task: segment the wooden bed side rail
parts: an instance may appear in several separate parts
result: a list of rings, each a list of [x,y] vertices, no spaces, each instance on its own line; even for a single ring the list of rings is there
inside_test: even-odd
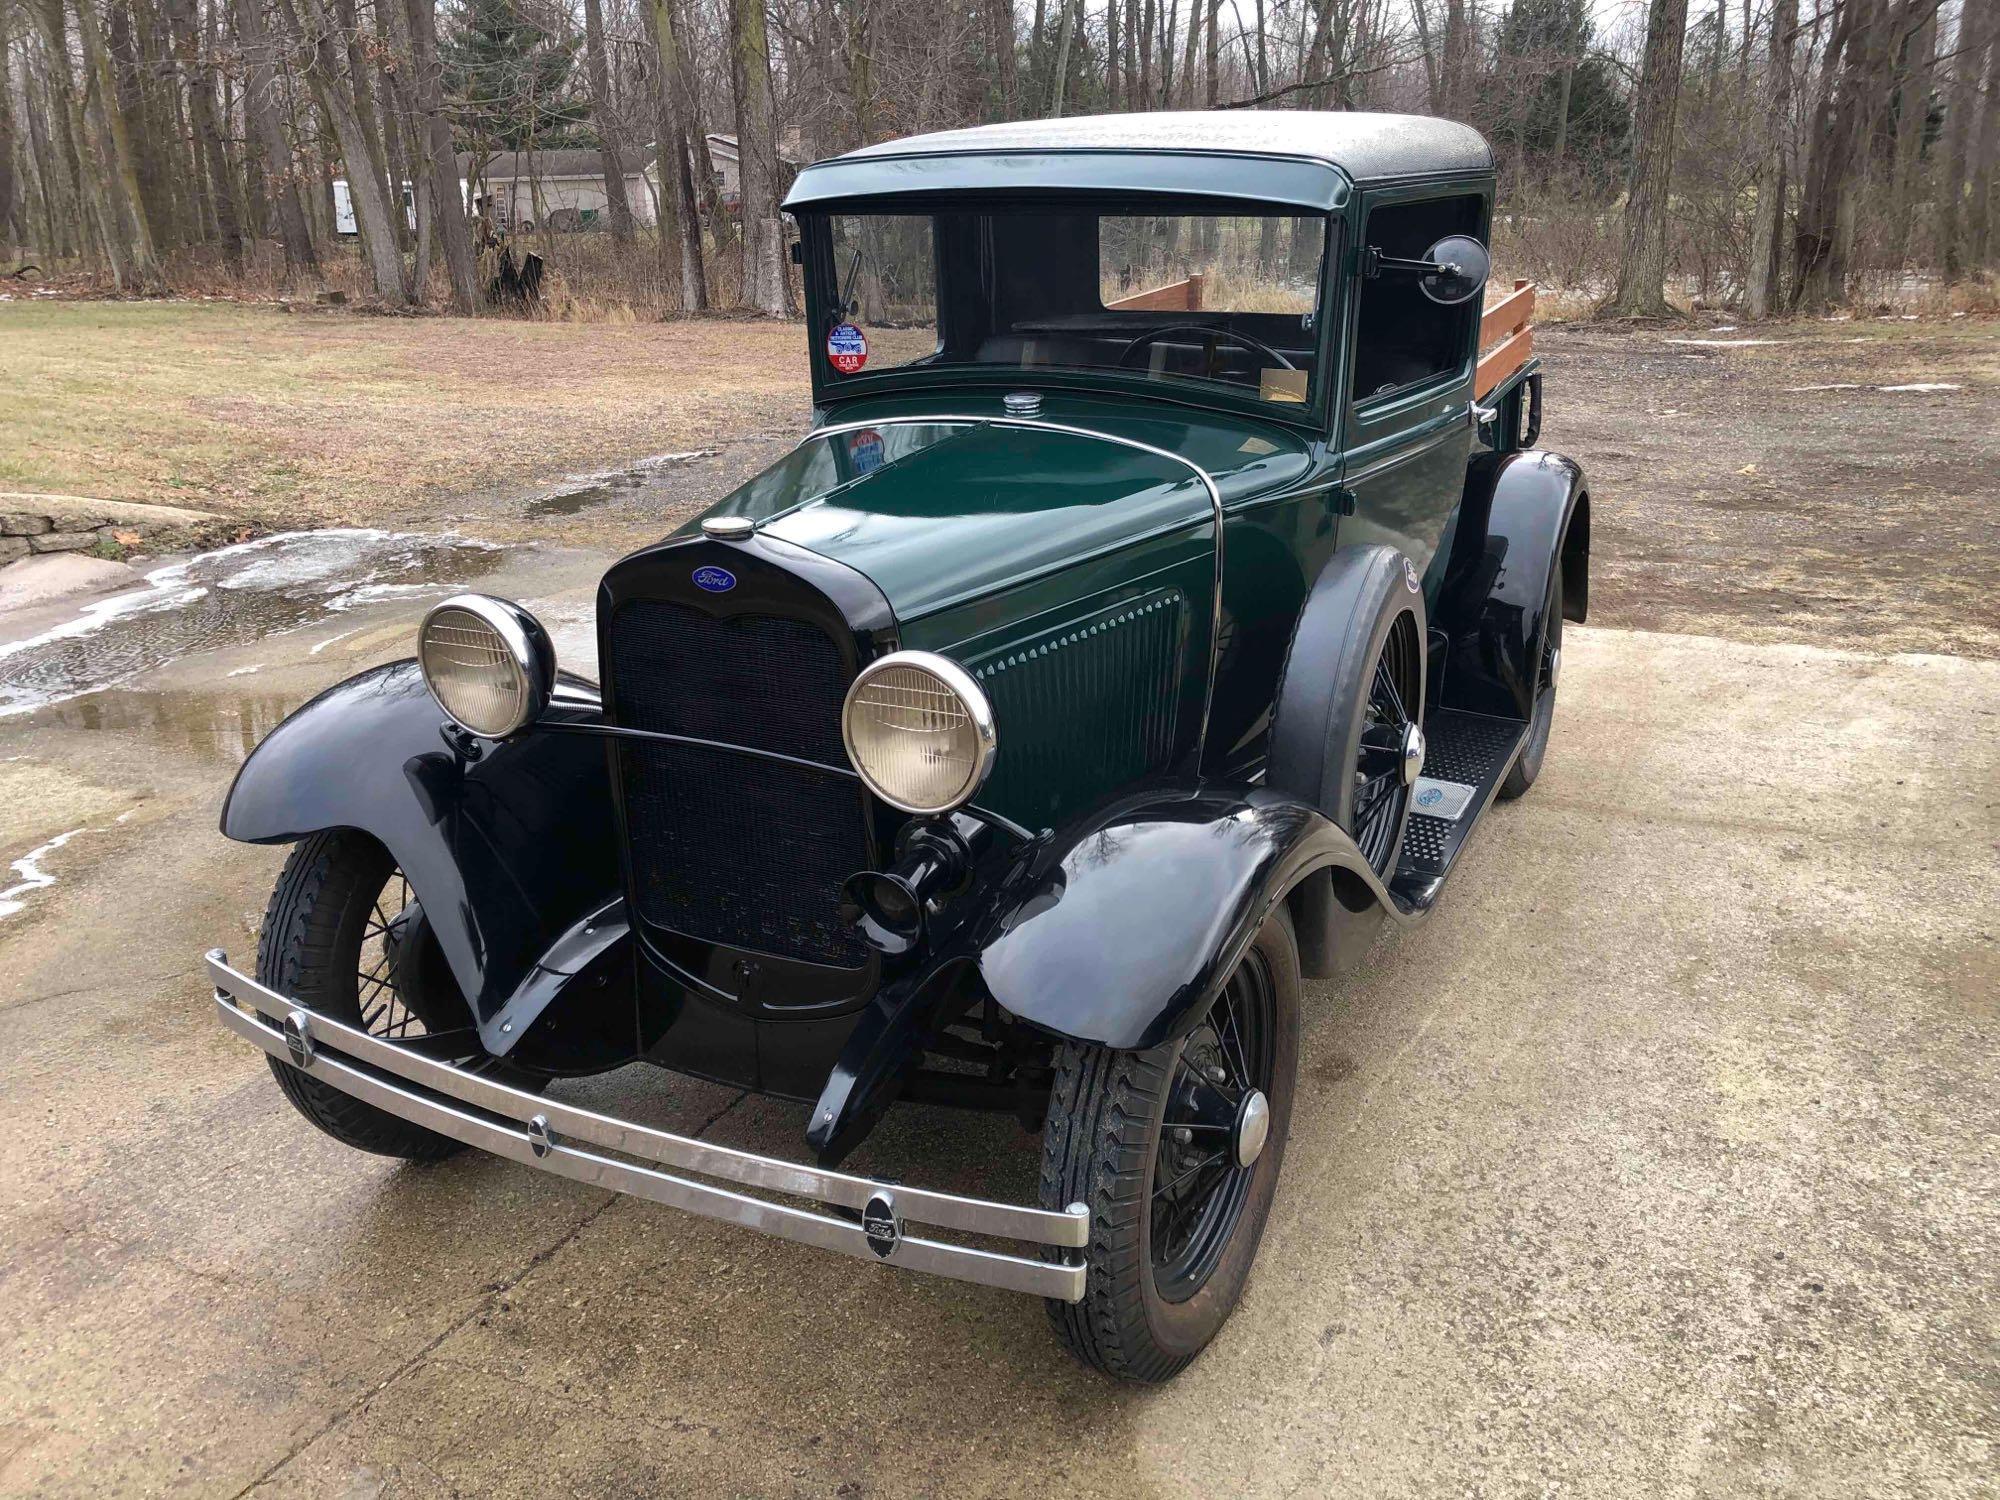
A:
[[[1203,274],[1195,273],[1183,280],[1149,289],[1103,304],[1108,310],[1135,310],[1201,311]]]
[[[1481,400],[1524,365],[1533,352],[1532,320],[1536,294],[1533,282],[1517,279],[1513,291],[1485,308],[1481,322],[1480,351],[1475,377],[1475,397]]]

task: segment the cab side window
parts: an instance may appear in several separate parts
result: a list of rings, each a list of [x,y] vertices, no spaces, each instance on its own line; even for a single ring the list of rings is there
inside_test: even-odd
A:
[[[1356,404],[1417,387],[1460,370],[1471,353],[1474,327],[1481,312],[1479,298],[1458,307],[1442,306],[1425,297],[1416,274],[1389,272],[1361,282],[1352,396]],[[1483,238],[1482,200],[1475,195],[1379,207],[1368,215],[1361,243],[1392,257],[1421,258],[1440,238],[1458,233]]]

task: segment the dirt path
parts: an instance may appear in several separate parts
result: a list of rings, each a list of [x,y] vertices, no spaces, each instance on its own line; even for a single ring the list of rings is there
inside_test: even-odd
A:
[[[1786,325],[1739,331],[1633,331],[1569,324],[1543,334],[1548,410],[1544,444],[1582,460],[1593,486],[1592,623],[1718,635],[1993,657],[2000,651],[2000,321],[1963,319],[1942,325],[1875,321]],[[1938,390],[1884,390],[1907,385],[1949,386]]]

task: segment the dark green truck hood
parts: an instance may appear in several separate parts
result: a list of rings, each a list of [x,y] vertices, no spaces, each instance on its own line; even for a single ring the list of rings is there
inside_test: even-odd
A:
[[[1038,428],[914,421],[925,409],[899,404],[839,415],[835,431],[815,437],[728,496],[707,514],[752,516],[766,533],[846,563],[873,579],[904,623],[1153,535],[1207,521],[1213,510],[1207,489],[1185,463],[1098,437]],[[1112,415],[1081,402],[1044,412],[1044,418],[1182,454],[1213,475],[1226,503],[1297,482],[1311,467],[1305,444],[1284,428],[1226,418],[1135,417],[1127,407]],[[858,432],[837,430],[852,420],[870,423]]]

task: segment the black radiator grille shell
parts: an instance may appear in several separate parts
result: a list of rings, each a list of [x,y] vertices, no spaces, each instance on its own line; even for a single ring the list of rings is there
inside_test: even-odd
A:
[[[867,866],[866,808],[860,784],[853,777],[700,747],[624,739],[617,746],[637,913],[647,924],[692,938],[815,964],[860,969],[869,951],[836,915],[841,880]],[[836,766],[846,765],[839,720],[849,674],[836,642],[812,622],[767,615],[716,616],[669,600],[633,599],[617,605],[607,632],[615,721],[625,727],[741,745]]]

